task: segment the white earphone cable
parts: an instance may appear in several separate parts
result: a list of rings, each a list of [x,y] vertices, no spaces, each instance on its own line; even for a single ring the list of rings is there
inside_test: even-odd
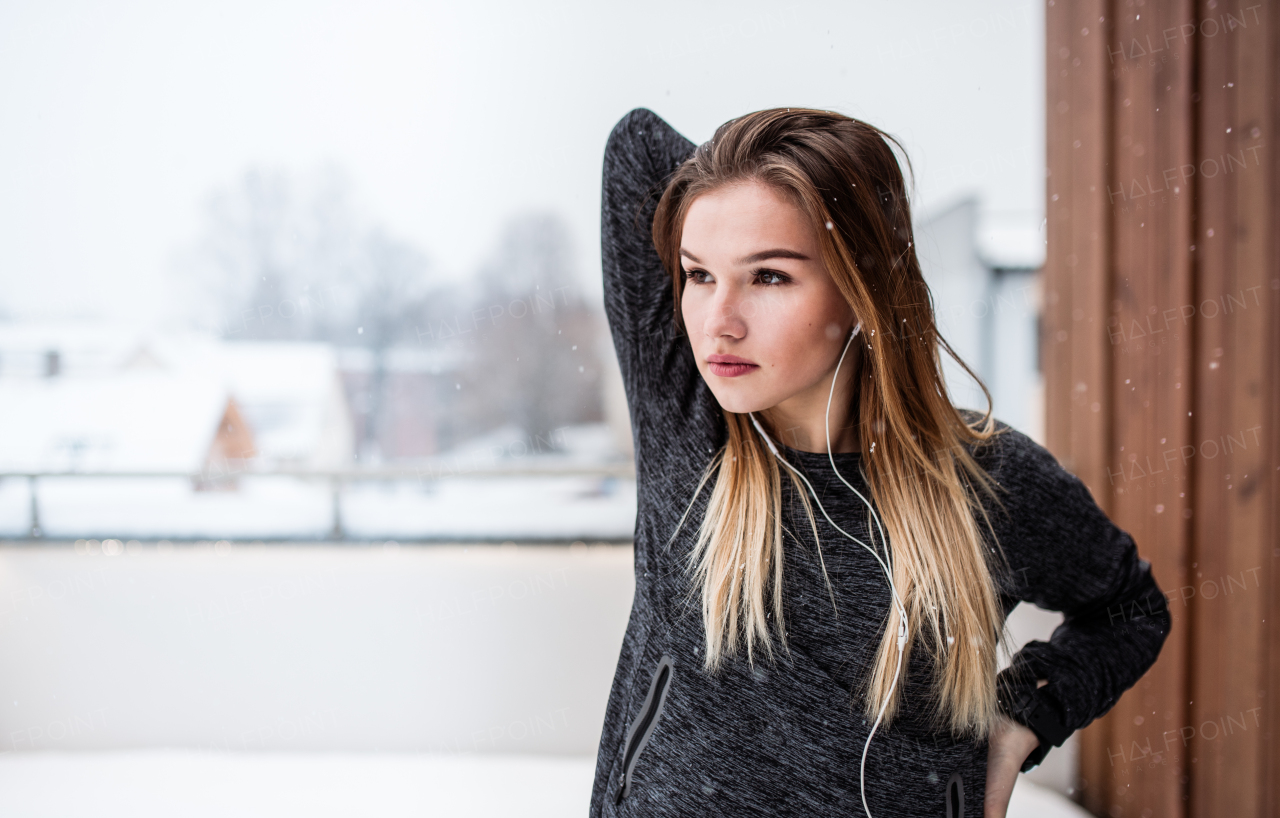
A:
[[[752,413],[748,413],[752,423],[778,461],[792,471],[808,488],[823,515],[832,526],[847,538],[860,545],[872,555],[880,566],[890,587],[892,601],[898,609],[900,619],[897,640],[898,656],[893,679],[863,749],[860,767],[860,792],[864,808],[868,818],[872,818],[865,796],[865,764],[871,741],[882,721],[900,675],[903,649],[907,638],[907,619],[905,607],[898,593],[892,577],[892,558],[890,548],[879,519],[872,505],[864,495],[843,478],[836,467],[830,441],[829,414],[838,372],[851,342],[861,330],[860,321],[852,331],[838,361],[827,403],[825,420],[827,451],[832,468],[838,478],[864,503],[879,533],[884,551],[884,558],[872,547],[845,531],[832,520],[818,499],[817,494],[805,476],[793,467],[781,456],[773,442]],[[868,526],[872,541],[875,544],[875,531]]]

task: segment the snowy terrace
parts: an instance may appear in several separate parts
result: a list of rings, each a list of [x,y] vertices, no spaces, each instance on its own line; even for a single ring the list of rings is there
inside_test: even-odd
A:
[[[608,454],[609,429],[600,425],[561,429],[567,450],[562,454],[529,454],[521,437],[509,429],[477,442],[470,448],[408,466],[335,470],[237,467],[188,472],[147,469],[131,471],[9,470],[0,474],[0,537],[142,540],[203,540],[506,541],[629,541],[635,520],[635,485],[631,464]]]

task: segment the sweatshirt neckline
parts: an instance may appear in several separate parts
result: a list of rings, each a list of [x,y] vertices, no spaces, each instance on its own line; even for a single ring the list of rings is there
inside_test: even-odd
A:
[[[802,463],[809,466],[820,465],[830,465],[830,460],[827,452],[813,452],[795,449],[785,444],[780,444],[782,453],[789,461]],[[848,452],[846,453],[835,453],[831,455],[834,459],[837,466],[856,465],[860,462],[861,456],[860,452]]]

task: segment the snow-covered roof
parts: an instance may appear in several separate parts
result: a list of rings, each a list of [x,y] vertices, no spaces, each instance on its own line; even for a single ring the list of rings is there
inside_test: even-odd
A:
[[[928,241],[931,229],[965,210],[974,223],[971,236],[967,237],[982,263],[991,269],[1038,269],[1043,265],[1046,252],[1046,237],[1044,217],[1040,213],[1029,211],[991,211],[983,209],[979,200],[971,194],[917,208],[914,228],[923,250]]]
[[[256,447],[264,460],[330,466],[349,458],[349,423],[334,350],[329,344],[313,342],[224,341],[207,333],[158,331],[104,322],[0,323],[0,393],[9,393],[25,381],[48,382],[41,386],[31,385],[30,394],[40,394],[42,389],[66,388],[91,404],[101,402],[93,394],[116,395],[120,387],[110,383],[116,380],[156,391],[148,399],[162,402],[157,392],[166,388],[186,389],[175,385],[200,382],[234,400],[252,429]],[[58,376],[45,379],[50,351],[58,352]],[[140,376],[157,375],[151,382]]]
[[[34,321],[30,322],[0,322],[0,377],[43,377],[46,373],[46,355],[51,352],[58,353],[60,374],[77,376],[111,371],[128,366],[136,359],[139,351],[168,336],[170,344],[188,345],[200,336],[175,336],[132,324],[94,321]]]
[[[1044,263],[1046,252],[1046,237],[1044,221],[1036,214],[996,214],[983,214],[980,220],[976,238],[979,254],[988,265],[996,269],[1039,269]]]
[[[0,451],[0,471],[171,471],[194,472],[202,468],[228,403],[228,390],[216,379],[150,372],[132,372],[103,377],[29,379],[9,378],[0,381]]]
[[[297,342],[228,342],[220,345],[214,365],[254,431],[256,446],[265,459],[293,461],[305,460],[318,448],[331,420],[329,414],[335,411],[334,402],[343,400],[337,378],[337,362],[333,348],[326,344]]]

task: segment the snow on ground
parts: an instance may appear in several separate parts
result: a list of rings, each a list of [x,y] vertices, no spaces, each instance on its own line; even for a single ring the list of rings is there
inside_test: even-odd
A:
[[[479,756],[454,755],[240,754],[164,750],[83,754],[39,753],[0,756],[0,791],[4,792],[4,814],[13,818],[188,818],[295,816],[323,818],[342,816],[413,816],[558,818],[587,815],[595,763],[594,758]]]
[[[492,478],[458,478],[356,483],[342,490],[339,504],[343,527],[350,539],[625,539],[633,534],[636,509],[635,481],[608,477],[526,477]],[[326,481],[281,477],[241,477],[239,491],[194,491],[189,481],[177,478],[42,478],[37,489],[41,527],[46,537],[89,538],[323,539],[333,526],[332,488]],[[30,527],[30,491],[26,479],[0,480],[0,537],[24,537]]]
[[[323,818],[342,816],[488,818],[519,815],[523,818],[557,818],[587,815],[595,767],[594,757],[388,754],[271,754],[152,750],[108,753],[33,753],[0,755],[0,792],[4,792],[5,815],[20,818],[168,818],[177,814],[190,818],[260,818],[296,815]],[[1008,818],[1088,818],[1088,813],[1061,795],[1021,780],[1015,789]]]

